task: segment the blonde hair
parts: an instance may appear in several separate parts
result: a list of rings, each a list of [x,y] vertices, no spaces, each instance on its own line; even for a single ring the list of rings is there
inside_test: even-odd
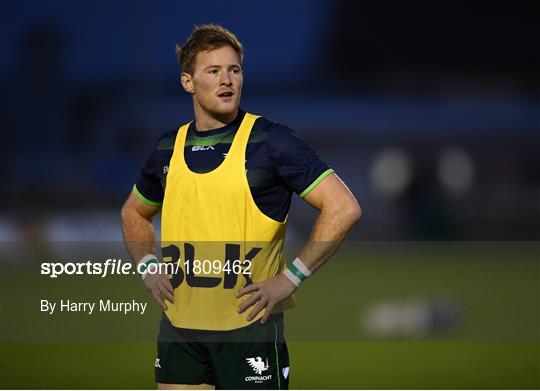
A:
[[[216,24],[205,24],[203,25],[195,26],[191,34],[182,46],[176,44],[176,54],[180,65],[181,71],[192,74],[194,70],[196,56],[199,52],[207,50],[216,49],[228,45],[233,48],[242,60],[244,51],[243,46],[236,36],[232,32],[220,25]]]

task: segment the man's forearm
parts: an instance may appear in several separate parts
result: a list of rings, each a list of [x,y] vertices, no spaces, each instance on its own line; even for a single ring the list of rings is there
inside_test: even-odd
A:
[[[122,209],[122,228],[125,245],[132,258],[134,263],[136,263],[143,257],[148,254],[156,254],[156,247],[154,227],[153,227],[152,222],[140,215],[134,210],[126,210]]]
[[[356,204],[348,208],[328,210],[323,209],[316,221],[308,242],[300,252],[298,256],[312,273],[318,269],[336,252],[347,235],[359,219],[361,214],[360,209]]]

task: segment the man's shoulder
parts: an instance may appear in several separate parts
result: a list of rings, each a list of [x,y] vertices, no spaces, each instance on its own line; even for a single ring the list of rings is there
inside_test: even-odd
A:
[[[281,139],[289,137],[296,135],[295,134],[291,127],[285,124],[279,123],[262,116],[256,120],[253,130],[255,134],[257,134],[262,138],[266,140],[270,140]]]
[[[178,133],[178,129],[174,129],[176,130],[171,130],[161,134],[156,144],[156,150],[158,151],[169,150],[173,150],[176,139]]]

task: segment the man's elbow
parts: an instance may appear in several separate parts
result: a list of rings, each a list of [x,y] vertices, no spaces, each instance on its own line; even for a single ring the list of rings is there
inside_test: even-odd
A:
[[[351,228],[359,221],[362,216],[362,210],[356,200],[348,200],[341,203],[337,203],[333,206],[331,211],[329,210],[330,213],[338,218],[345,223],[345,225]]]
[[[350,203],[352,204],[346,208],[345,209],[345,213],[348,220],[350,221],[351,225],[355,225],[361,218],[362,216],[362,210],[359,204],[355,201],[354,203]]]
[[[130,220],[130,216],[132,216],[133,212],[133,207],[131,206],[126,202],[122,207],[120,211],[120,217],[122,224],[126,224],[126,222]]]
[[[341,221],[350,228],[358,222],[362,216],[362,210],[356,199],[352,196],[347,195],[346,197],[337,198],[332,200],[329,199],[328,202],[323,202],[321,209],[321,213]]]

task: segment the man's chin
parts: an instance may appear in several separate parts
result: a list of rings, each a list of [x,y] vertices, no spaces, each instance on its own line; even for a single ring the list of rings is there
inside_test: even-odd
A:
[[[225,117],[234,116],[236,115],[238,109],[238,105],[236,103],[235,105],[231,104],[232,105],[221,105],[212,113],[217,116],[221,118]]]

